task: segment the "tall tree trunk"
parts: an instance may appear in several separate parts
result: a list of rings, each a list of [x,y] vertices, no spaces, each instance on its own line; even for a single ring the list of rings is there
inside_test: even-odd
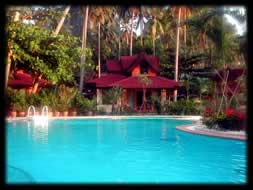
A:
[[[186,61],[186,51],[187,45],[186,47],[187,38],[187,34],[186,36],[187,32],[187,27],[185,23],[184,26],[184,56]],[[186,16],[187,18],[186,11],[185,9],[184,20],[186,23]]]
[[[133,42],[133,23],[134,15],[134,11],[132,12],[131,23],[131,29],[130,42],[130,56],[132,56],[132,52]]]
[[[13,53],[11,49],[8,51],[6,66],[5,64],[5,90],[8,86],[8,82],[9,76],[11,65],[11,57]]]
[[[101,63],[100,48],[101,48],[100,45],[100,21],[98,24],[98,76],[100,79],[101,73]]]
[[[129,44],[129,34],[128,36],[129,32],[127,28],[127,33],[126,38],[127,48]]]
[[[152,42],[153,40],[153,54],[155,57],[155,38],[154,36]]]
[[[121,51],[121,40],[119,35],[118,46],[118,58],[120,61]]]
[[[87,33],[87,28],[88,18],[89,6],[86,6],[85,10],[85,14],[83,20],[82,37],[82,50],[85,50],[86,49]],[[81,58],[81,66],[80,75],[80,79],[79,88],[81,94],[83,90],[83,83],[84,73],[84,69],[83,65],[85,64],[85,55],[82,55]]]
[[[186,90],[187,94],[187,101],[189,101],[189,76],[187,76],[187,90],[186,88],[187,92]]]
[[[5,67],[5,90],[8,86],[8,82],[9,76],[11,65],[11,58],[13,54],[12,47],[9,46],[11,46],[8,42],[8,48],[7,61]],[[15,15],[13,21],[16,22],[18,22],[20,19],[20,14],[17,10],[15,13]]]
[[[185,23],[184,25],[184,43],[186,49],[187,34],[187,27]],[[184,16],[184,20],[186,23],[186,16],[187,18],[186,12]]]
[[[179,8],[178,16],[177,31],[176,47],[176,51],[175,64],[175,73],[174,77],[175,81],[178,81],[178,62],[179,52],[180,38],[179,40],[180,26],[179,28],[181,13],[181,8]],[[177,101],[177,89],[175,89],[174,92],[174,101]]]
[[[65,19],[70,9],[70,6],[67,6],[65,9],[60,21],[59,22],[56,29],[53,34],[55,35],[53,36],[57,36],[61,29],[63,25]]]
[[[143,32],[141,32],[141,37],[140,35],[141,43],[141,47],[143,47],[144,46],[143,41]]]

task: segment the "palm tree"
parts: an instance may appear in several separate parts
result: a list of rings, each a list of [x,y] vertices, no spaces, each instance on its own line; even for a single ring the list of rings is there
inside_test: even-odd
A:
[[[84,51],[86,49],[87,37],[87,32],[88,18],[89,10],[89,6],[87,5],[86,7],[82,7],[83,20],[82,29],[82,50]],[[81,94],[83,90],[84,69],[83,65],[85,64],[85,54],[83,53],[81,57],[81,63],[82,67],[81,65],[80,75],[80,79],[79,88]]]
[[[178,66],[179,50],[180,41],[179,37],[180,33],[180,28],[179,24],[180,26],[181,12],[181,8],[179,8],[178,11],[177,27],[177,32],[176,45],[176,49],[175,64],[175,73],[174,77],[175,81],[178,81]],[[177,90],[178,89],[174,90],[174,101],[177,101]]]
[[[134,22],[134,18],[138,15],[140,11],[140,7],[132,7],[130,8],[131,16],[131,26],[130,41],[130,56],[132,56],[133,42],[133,36]]]
[[[96,23],[98,28],[98,77],[102,76],[101,75],[101,57],[100,53],[101,49],[100,45],[101,35],[101,25],[104,25],[107,19],[108,22],[112,22],[112,9],[109,7],[93,7],[90,12],[90,25],[92,29],[95,22]]]
[[[53,34],[55,36],[57,36],[61,29],[63,25],[65,19],[70,9],[70,6],[67,6],[64,11],[62,16],[56,28],[56,29]]]
[[[153,55],[155,55],[155,41],[157,37],[157,32],[160,32],[161,36],[162,34],[163,36],[164,32],[163,26],[161,20],[163,19],[164,15],[161,9],[159,8],[152,8],[151,11],[152,18],[151,33],[152,37],[153,51]]]
[[[192,12],[192,8],[187,6],[182,6],[181,9],[182,19],[183,17],[184,22],[186,22],[189,16],[191,16]],[[187,34],[187,27],[186,23],[184,23],[184,43],[186,49]]]
[[[136,28],[137,31],[139,27],[140,31],[140,38],[142,48],[144,44],[143,41],[143,35],[145,31],[145,23],[147,23],[150,19],[151,16],[148,11],[149,11],[149,8],[148,7],[140,6],[140,10],[137,20],[138,18]]]
[[[123,20],[125,24],[127,19],[128,20],[129,17],[130,19],[130,47],[129,52],[130,56],[132,56],[133,42],[133,34],[134,24],[134,20],[140,12],[140,7],[136,6],[130,6],[132,7],[126,6],[125,7],[121,7],[120,10],[120,16],[121,20]],[[128,32],[128,28],[126,31]],[[126,37],[128,38],[127,34]],[[127,24],[126,26],[128,26]]]

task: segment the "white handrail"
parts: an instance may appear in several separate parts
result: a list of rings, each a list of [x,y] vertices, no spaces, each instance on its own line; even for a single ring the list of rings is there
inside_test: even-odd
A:
[[[31,116],[30,115],[30,111],[32,108],[33,112],[33,115],[34,117],[36,113],[35,108],[32,104],[31,106],[29,106],[27,113],[27,117]]]
[[[44,116],[44,113],[46,114],[45,117],[49,118],[48,117],[48,106],[43,106],[41,116]]]
[[[41,115],[36,115],[35,107],[33,106],[29,106],[27,116],[30,120],[31,118],[34,123],[36,127],[36,125],[44,126],[47,126],[48,124],[48,106],[43,106],[42,110]],[[30,116],[30,110],[32,109],[34,114],[32,115],[34,116]]]

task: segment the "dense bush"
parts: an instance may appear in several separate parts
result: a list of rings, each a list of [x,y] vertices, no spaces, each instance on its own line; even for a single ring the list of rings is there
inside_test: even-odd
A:
[[[20,91],[8,88],[6,92],[6,106],[7,106],[9,110],[24,111],[28,108],[26,98],[26,94],[24,90]]]
[[[59,111],[69,111],[67,110],[71,107],[71,103],[74,98],[76,95],[78,91],[76,88],[72,87],[68,87],[62,84],[63,85],[61,85],[57,88],[57,92],[56,92],[58,99],[59,102],[58,103],[60,104]]]
[[[200,114],[200,110],[198,108],[199,105],[195,102],[192,100],[180,100],[176,102],[170,102],[166,101],[163,107],[163,109],[166,114],[175,115],[198,115]]]
[[[161,102],[160,98],[156,92],[155,94],[151,96],[151,102],[155,109],[158,114],[162,113],[161,112]]]
[[[77,109],[79,113],[84,114],[90,111],[96,111],[96,99],[91,99],[91,100],[87,98],[84,97],[78,93],[78,95],[77,93],[73,100],[72,106],[76,108]]]
[[[16,111],[23,112],[27,110],[28,108],[26,100],[26,94],[24,90],[16,92],[18,93],[18,100],[15,105],[15,107]]]

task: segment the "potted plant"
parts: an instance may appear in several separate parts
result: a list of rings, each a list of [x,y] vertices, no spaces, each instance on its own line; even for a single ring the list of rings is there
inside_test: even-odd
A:
[[[27,107],[32,106],[36,107],[35,108],[35,115],[38,115],[39,113],[39,109],[41,106],[41,99],[40,94],[36,93],[32,94],[28,94],[26,97],[26,99]]]
[[[75,103],[76,103],[75,100],[75,98],[74,98],[71,103],[69,111],[69,115],[72,116],[76,116],[77,114],[77,107]]]
[[[19,94],[18,99],[18,100],[15,105],[15,107],[18,113],[18,116],[23,117],[27,116],[26,115],[27,104],[26,99],[26,95],[25,91],[21,91],[17,93]]]
[[[53,115],[52,106],[52,102],[51,98],[52,96],[52,92],[51,92],[46,89],[44,91],[43,89],[40,93],[40,103],[41,111],[43,107],[46,106],[48,107],[48,117],[52,117]]]
[[[55,93],[51,93],[50,96],[51,100],[51,104],[54,118],[55,117],[59,117],[60,115],[59,108],[60,106],[58,97]]]
[[[96,110],[96,99],[90,99],[92,100],[87,99],[86,107],[87,111],[87,115],[90,116],[94,115],[94,113]]]
[[[72,116],[77,116],[77,109],[75,108],[71,108],[69,112],[69,115]]]
[[[95,99],[91,100],[90,100],[87,98],[86,98],[79,94],[77,94],[74,100],[75,107],[76,107],[79,113],[79,114],[83,115],[81,114],[89,115],[93,115],[93,112],[96,108],[96,103]]]
[[[63,116],[68,116],[68,111],[71,106],[71,103],[75,96],[77,92],[78,91],[74,88],[68,87],[62,84],[62,85],[59,86],[57,91],[58,99],[59,97],[59,102],[61,106],[60,108],[63,113]]]
[[[160,98],[157,93],[156,93],[152,95],[151,98],[151,102],[155,109],[158,114],[161,114],[161,102]]]
[[[6,106],[9,113],[7,114],[11,117],[16,117],[17,115],[16,107],[15,106],[19,100],[19,96],[18,95],[17,90],[14,90],[10,88],[7,88],[6,95]]]
[[[73,100],[72,105],[77,110],[78,114],[82,115],[86,108],[86,98],[85,98],[79,93],[77,94],[76,95]]]

